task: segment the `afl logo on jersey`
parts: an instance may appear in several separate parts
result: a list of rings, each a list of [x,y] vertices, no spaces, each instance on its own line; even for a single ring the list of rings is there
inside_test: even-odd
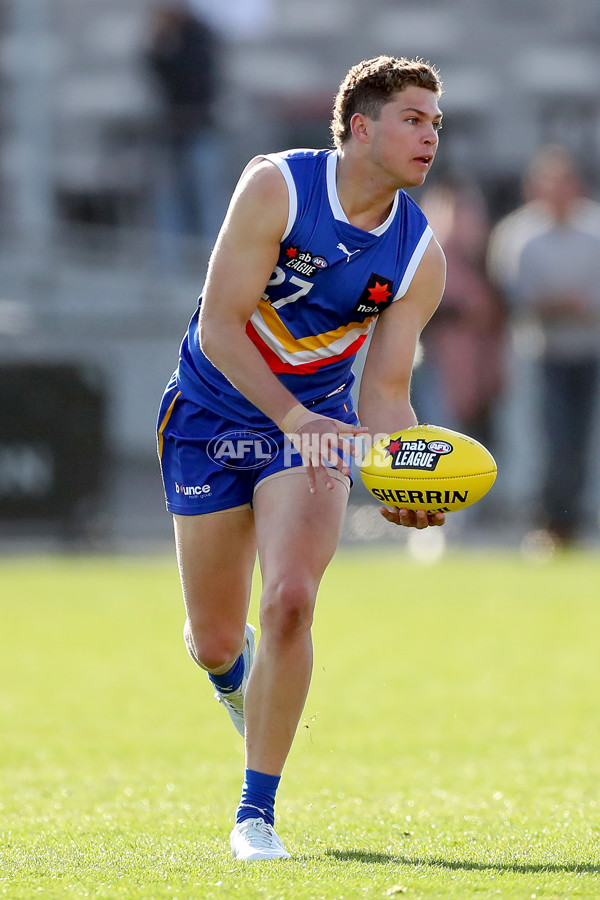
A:
[[[328,265],[328,261],[324,257],[320,256],[315,256],[312,261],[314,265],[321,269],[325,269]]]

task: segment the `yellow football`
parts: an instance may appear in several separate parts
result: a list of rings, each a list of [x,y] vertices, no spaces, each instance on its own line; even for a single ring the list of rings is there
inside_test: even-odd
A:
[[[391,434],[377,441],[366,453],[360,465],[361,477],[368,490],[384,505],[413,510],[423,509],[429,512],[450,512],[466,508],[480,500],[493,486],[497,473],[497,466],[493,457],[483,445],[469,436],[439,426],[417,425]]]

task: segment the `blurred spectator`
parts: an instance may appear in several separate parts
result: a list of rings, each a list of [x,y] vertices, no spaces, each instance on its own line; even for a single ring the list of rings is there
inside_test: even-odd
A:
[[[425,192],[420,203],[445,253],[447,261],[447,281],[441,305],[422,334],[423,364],[416,369],[413,385],[414,401],[420,421],[445,425],[468,434],[490,447],[493,443],[492,423],[495,406],[503,387],[504,333],[504,314],[499,293],[493,288],[486,275],[485,260],[489,230],[489,218],[483,197],[477,186],[470,182],[448,179]]]
[[[583,196],[581,179],[572,156],[563,147],[543,148],[535,158],[524,182],[524,205],[500,221],[493,232],[489,252],[489,272],[506,294],[516,323],[529,320],[537,326],[540,336],[540,365],[546,473],[541,491],[541,525],[557,543],[568,544],[576,538],[578,527],[584,524],[584,496],[595,410],[597,406],[600,351],[600,205]]]
[[[274,17],[273,0],[229,0],[219,3],[214,0],[189,0],[189,6],[214,27],[218,31],[231,40],[245,40],[257,38],[263,38],[268,31]]]
[[[217,235],[225,210],[223,183],[223,142],[219,134],[216,108],[220,90],[220,44],[214,31],[192,11],[186,0],[162,0],[151,9],[149,42],[146,52],[147,62],[155,76],[162,102],[163,115],[158,136],[159,162],[156,184],[157,220],[162,247],[170,258],[177,258],[179,239],[182,235],[201,236],[211,240]]]

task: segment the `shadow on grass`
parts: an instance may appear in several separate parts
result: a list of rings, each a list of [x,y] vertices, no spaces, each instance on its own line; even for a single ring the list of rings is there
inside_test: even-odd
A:
[[[423,858],[377,852],[350,850],[327,850],[326,855],[342,861],[355,861],[367,863],[380,863],[385,864],[394,863],[418,867],[427,866],[444,869],[455,870],[494,871],[509,871],[521,873],[532,873],[545,872],[554,873],[567,872],[587,874],[600,874],[600,865],[588,863],[547,864],[491,863],[481,863],[462,860],[451,860],[439,858]]]

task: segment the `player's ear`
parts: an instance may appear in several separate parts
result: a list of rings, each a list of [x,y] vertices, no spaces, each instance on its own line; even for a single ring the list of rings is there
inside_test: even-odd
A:
[[[368,142],[370,135],[369,125],[370,121],[364,114],[359,113],[355,113],[350,120],[350,126],[353,137],[362,143]]]

